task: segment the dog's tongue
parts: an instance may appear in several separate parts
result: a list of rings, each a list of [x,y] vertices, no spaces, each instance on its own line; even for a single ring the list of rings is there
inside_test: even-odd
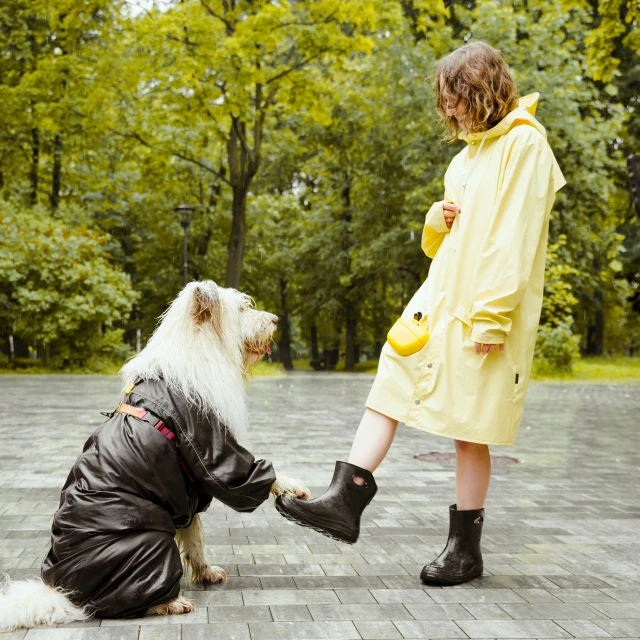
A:
[[[269,344],[266,344],[265,347],[265,352],[270,355],[272,354]]]

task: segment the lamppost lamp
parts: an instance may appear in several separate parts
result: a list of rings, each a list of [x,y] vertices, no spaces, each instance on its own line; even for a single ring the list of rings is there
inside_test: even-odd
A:
[[[183,267],[183,272],[184,284],[185,286],[189,283],[188,270],[188,256],[187,233],[188,228],[191,223],[195,209],[193,206],[182,204],[175,207],[174,210],[178,217],[183,230],[184,239],[183,240],[184,244]]]

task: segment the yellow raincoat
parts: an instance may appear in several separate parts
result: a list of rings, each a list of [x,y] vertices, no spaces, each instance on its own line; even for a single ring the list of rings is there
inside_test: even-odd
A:
[[[418,310],[428,315],[431,338],[424,348],[411,356],[399,356],[387,342],[382,351],[378,372],[365,406],[411,426],[431,433],[470,442],[494,445],[514,445],[525,401],[542,302],[549,215],[557,192],[566,182],[547,141],[544,127],[534,118],[539,93],[521,98],[518,106],[489,131],[458,135],[469,144],[451,162],[444,177],[444,200],[433,204],[426,216],[421,246],[432,262],[428,278],[409,303],[402,316],[410,319]],[[462,208],[449,231],[444,221],[443,204],[449,200]],[[474,343],[505,344],[504,353],[475,354]]]

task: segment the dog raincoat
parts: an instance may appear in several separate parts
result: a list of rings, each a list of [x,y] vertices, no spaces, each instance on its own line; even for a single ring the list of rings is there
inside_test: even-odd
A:
[[[417,311],[427,314],[431,338],[424,348],[411,356],[399,356],[387,342],[382,351],[377,375],[366,403],[368,407],[417,429],[463,441],[495,445],[514,445],[525,402],[542,303],[549,216],[557,192],[566,182],[547,141],[545,129],[534,117],[539,96],[536,92],[520,99],[518,106],[489,131],[458,135],[468,144],[451,162],[444,177],[444,200],[433,204],[426,216],[421,247],[432,260],[428,277],[402,314],[410,320]],[[462,207],[449,231],[445,223],[443,205],[446,200]],[[475,354],[475,343],[504,344],[504,353]]]
[[[252,512],[267,498],[276,475],[270,462],[259,460],[239,444],[214,415],[199,411],[167,387],[163,380],[139,382],[126,397],[126,403],[151,412],[161,419],[175,437],[170,439],[150,423],[123,413],[116,413],[93,433],[73,467],[62,490],[60,506],[53,519],[51,548],[43,563],[42,578],[46,584],[71,591],[70,599],[77,605],[87,605],[99,617],[133,617],[143,615],[149,607],[165,603],[178,595],[183,569],[175,538],[176,528],[188,526],[194,515],[206,509],[214,497],[237,511]]]

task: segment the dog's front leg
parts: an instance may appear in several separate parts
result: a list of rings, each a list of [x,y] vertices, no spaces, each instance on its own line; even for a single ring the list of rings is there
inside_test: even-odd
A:
[[[200,516],[196,514],[188,527],[177,530],[176,539],[182,558],[185,574],[190,575],[191,582],[198,583],[206,582],[210,583],[223,582],[227,579],[226,573],[222,568],[208,564],[205,556],[204,547],[204,540]]]

